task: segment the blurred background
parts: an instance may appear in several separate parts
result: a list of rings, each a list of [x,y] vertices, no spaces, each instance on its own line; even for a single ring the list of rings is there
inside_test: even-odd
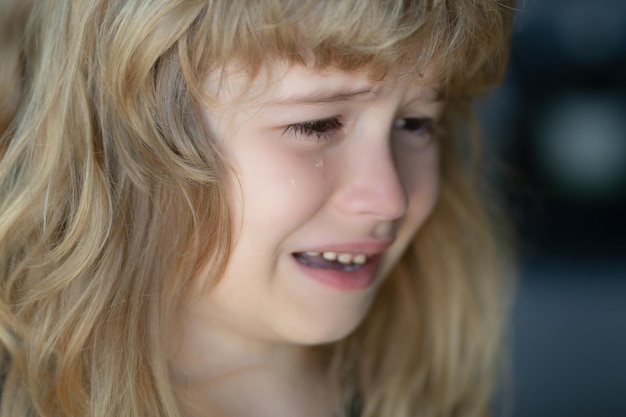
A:
[[[626,417],[626,0],[520,0],[513,35],[510,69],[504,84],[481,104],[479,108],[488,144],[501,160],[502,182],[520,238],[521,272],[512,330],[512,385],[505,397],[505,415],[516,417]]]

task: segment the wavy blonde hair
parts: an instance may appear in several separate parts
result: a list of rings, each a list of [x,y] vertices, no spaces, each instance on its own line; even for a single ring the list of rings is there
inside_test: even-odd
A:
[[[450,128],[468,117],[471,100],[497,82],[504,71],[511,11],[510,0],[349,0],[335,1],[267,0],[61,0],[49,1],[3,0],[0,7],[0,354],[3,378],[0,416],[182,416],[170,382],[163,338],[183,292],[200,269],[208,266],[217,280],[224,268],[231,246],[229,217],[222,177],[225,165],[202,124],[197,110],[209,100],[202,86],[207,76],[237,59],[244,63],[252,79],[273,62],[286,61],[297,66],[313,57],[313,66],[367,71],[372,77],[382,78],[397,66],[418,74],[435,61],[449,106],[446,119]],[[482,182],[475,175],[478,145],[449,128],[443,136],[442,193],[436,210],[385,284],[363,326],[345,340],[325,348],[330,373],[347,405],[357,397],[364,416],[483,416],[488,408],[501,341],[507,289],[491,218],[480,199]]]

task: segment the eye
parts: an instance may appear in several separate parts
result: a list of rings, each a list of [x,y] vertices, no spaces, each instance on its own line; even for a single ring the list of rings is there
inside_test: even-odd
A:
[[[394,126],[395,128],[404,130],[414,134],[430,133],[432,130],[434,122],[432,118],[424,117],[416,117],[412,118],[399,118],[394,121]]]
[[[283,134],[290,132],[297,136],[302,136],[306,137],[315,136],[319,139],[329,139],[332,134],[339,130],[343,125],[336,116],[331,118],[303,122],[294,124],[288,126],[284,129]]]
[[[393,127],[399,131],[396,136],[398,142],[413,149],[422,149],[428,146],[436,135],[437,126],[435,120],[429,117],[410,117],[406,118],[399,118],[394,121]]]

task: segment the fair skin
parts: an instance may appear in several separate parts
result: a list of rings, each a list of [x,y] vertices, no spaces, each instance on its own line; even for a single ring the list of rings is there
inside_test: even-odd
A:
[[[177,344],[171,348],[174,379],[184,393],[191,415],[202,415],[210,403],[229,416],[330,416],[333,412],[326,381],[310,352],[310,346],[334,342],[348,335],[362,321],[384,279],[435,206],[438,192],[439,150],[430,127],[435,124],[443,108],[435,90],[426,78],[410,79],[400,76],[374,82],[361,73],[347,73],[332,69],[317,71],[300,66],[273,68],[273,79],[261,77],[249,88],[245,76],[233,70],[219,83],[216,77],[207,81],[207,89],[218,101],[203,113],[208,129],[231,166],[229,201],[234,225],[234,244],[225,274],[212,286],[203,291],[196,289],[186,301],[174,335]]]

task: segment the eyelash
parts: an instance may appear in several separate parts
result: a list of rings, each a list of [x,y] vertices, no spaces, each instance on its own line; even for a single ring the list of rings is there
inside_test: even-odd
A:
[[[328,140],[333,133],[343,127],[343,123],[336,117],[331,118],[316,120],[293,124],[286,127],[283,133],[292,132],[296,137],[303,136],[308,137],[316,135],[318,140]]]
[[[403,129],[413,134],[418,134],[431,133],[434,128],[434,119],[427,117],[412,117],[408,118],[399,118],[394,121],[394,127],[398,129]]]
[[[344,125],[336,116],[331,118],[315,120],[289,125],[284,129],[283,134],[290,132],[297,137],[302,136],[307,137],[316,136],[318,140],[327,140],[337,131],[341,129]],[[434,128],[434,119],[427,117],[411,117],[407,118],[400,118],[395,120],[393,126],[398,129],[403,129],[412,134],[420,135],[432,132]]]

